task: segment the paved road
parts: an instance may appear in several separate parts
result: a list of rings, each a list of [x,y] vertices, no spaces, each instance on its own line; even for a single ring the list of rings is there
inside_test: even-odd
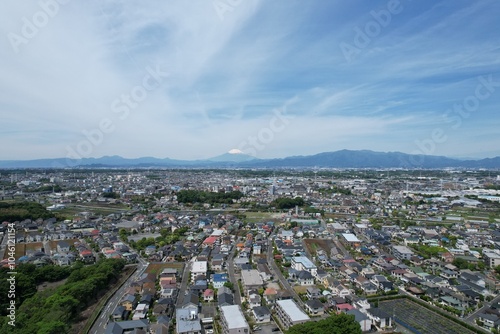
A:
[[[0,260],[3,260],[5,256],[5,252],[7,248],[7,239],[8,241],[7,233],[0,237],[2,238],[0,245]]]
[[[488,302],[486,302],[482,308],[472,313],[468,316],[464,318],[465,321],[474,325],[476,325],[475,320],[475,319],[477,316],[477,314],[483,312],[487,309],[493,304],[499,301],[500,301],[500,295],[497,295],[492,301]]]
[[[241,305],[241,293],[240,288],[238,282],[235,277],[234,258],[236,252],[236,248],[234,245],[233,248],[231,252],[228,257],[227,266],[229,279],[232,284],[233,284],[235,292],[234,295],[234,301],[235,305]]]
[[[43,241],[43,246],[46,254],[51,255],[51,251],[50,242],[48,240],[44,240],[46,241]]]
[[[143,259],[139,257],[139,261],[136,272],[130,276],[128,280],[123,284],[109,300],[107,304],[103,308],[99,316],[92,327],[89,333],[104,333],[109,319],[109,317],[118,305],[124,295],[126,289],[129,288],[131,283],[137,280],[144,272],[147,267],[149,263]]]
[[[176,308],[180,308],[184,299],[185,292],[187,291],[187,287],[189,280],[189,274],[191,270],[192,266],[193,259],[191,259],[191,260],[185,263],[184,266],[181,283],[179,289],[176,302]]]
[[[349,253],[338,239],[335,239],[334,242],[337,248],[341,250],[342,254],[343,254],[345,259],[351,259],[352,257],[353,256]]]
[[[291,293],[292,296],[299,305],[303,308],[304,308],[304,303],[302,300],[291,286],[287,280],[285,278],[276,264],[273,257],[273,245],[271,241],[267,249],[267,261],[271,268],[274,272],[276,276],[281,283],[282,287]],[[269,238],[270,242],[273,235],[272,234]]]

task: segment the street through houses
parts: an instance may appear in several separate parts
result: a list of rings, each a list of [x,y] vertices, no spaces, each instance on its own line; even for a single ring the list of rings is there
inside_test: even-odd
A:
[[[237,278],[236,278],[234,262],[234,258],[236,254],[237,250],[233,245],[231,252],[228,257],[227,266],[228,274],[230,282],[233,284],[234,290],[234,301],[236,305],[241,305],[241,294],[239,282]]]
[[[182,278],[181,283],[179,289],[179,293],[177,294],[176,307],[180,308],[182,305],[184,297],[184,293],[188,291],[187,287],[189,283],[190,277],[190,272],[193,260],[192,258],[192,260],[185,262],[183,267]]]
[[[283,300],[297,314],[308,316],[307,321],[316,321],[337,312],[355,313],[363,319],[364,326],[376,325],[370,312],[377,312],[378,304],[367,307],[372,296],[395,296],[394,306],[407,294],[428,302],[433,313],[447,312],[457,321],[464,312],[463,320],[474,326],[492,319],[500,298],[497,294],[500,285],[495,270],[500,235],[493,205],[466,200],[467,206],[477,204],[471,217],[471,208],[451,205],[446,196],[438,197],[441,185],[432,178],[421,179],[421,188],[409,193],[404,182],[386,181],[376,173],[363,180],[346,172],[332,172],[335,177],[313,180],[296,171],[275,184],[272,180],[243,174],[231,180],[225,173],[177,171],[119,172],[109,171],[98,177],[89,173],[96,190],[71,198],[82,206],[90,200],[89,210],[103,206],[108,213],[115,204],[120,211],[104,215],[91,212],[71,213],[75,218],[63,221],[18,221],[17,225],[17,254],[38,267],[44,263],[67,265],[78,259],[89,265],[101,258],[122,258],[129,267],[138,260],[136,272],[106,302],[90,331],[101,334],[107,327],[111,332],[123,325],[172,328],[187,318],[199,323],[201,332],[218,332],[223,324],[223,308],[227,306],[232,317],[241,313],[250,334],[255,321],[261,333],[275,328],[274,319],[280,324],[286,324],[285,311],[279,308]],[[203,194],[211,200],[236,194],[238,199],[232,198],[222,205],[206,203],[203,211],[195,195]],[[98,189],[107,189],[111,186],[147,189],[146,193],[121,191],[113,196],[116,201],[108,202],[109,193]],[[454,199],[472,195],[466,173],[462,176],[463,189],[451,190]],[[274,203],[294,201],[298,196],[309,204],[289,209],[277,209]],[[415,311],[405,320],[418,327],[420,311]],[[254,209],[236,210],[249,205],[246,200],[258,202],[265,210]],[[409,172],[401,172],[406,179],[419,178]],[[432,198],[422,194],[427,189],[433,189]],[[492,178],[477,179],[473,184],[485,182]],[[63,194],[51,200],[62,202]],[[214,185],[203,185],[209,179]],[[181,186],[192,189],[181,191]]]
[[[135,282],[144,272],[147,267],[148,263],[143,259],[139,257],[139,262],[135,271],[123,284],[110,298],[106,304],[102,308],[99,316],[93,324],[89,333],[103,333],[110,319],[111,314],[115,310],[122,298],[126,290],[130,287],[131,283]]]
[[[282,287],[287,290],[298,304],[302,307],[304,307],[304,303],[300,297],[286,279],[277,265],[274,259],[273,254],[273,246],[272,242],[270,242],[267,249],[267,262],[271,267]],[[274,239],[272,234],[269,239],[270,241]]]

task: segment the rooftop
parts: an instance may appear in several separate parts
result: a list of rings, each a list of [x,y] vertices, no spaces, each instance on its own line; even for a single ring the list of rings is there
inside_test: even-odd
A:
[[[207,261],[195,261],[193,263],[191,272],[194,273],[205,273],[207,270]]]
[[[234,329],[239,328],[248,327],[248,324],[239,306],[237,305],[231,305],[227,306],[221,306],[220,308],[222,315],[226,321],[227,325],[228,325],[228,329]]]
[[[354,234],[348,233],[343,233],[342,235],[346,240],[348,242],[360,242],[360,241]]]
[[[300,263],[306,268],[316,268],[316,267],[308,257],[304,256],[299,256],[291,258],[295,261],[295,262]]]
[[[252,270],[242,270],[241,272],[242,280],[244,285],[263,285],[263,281],[258,271],[254,269],[250,269]]]
[[[286,300],[279,300],[275,302],[288,314],[290,318],[293,322],[298,321],[303,321],[308,320],[311,318],[301,310],[296,304],[293,300],[288,299]]]

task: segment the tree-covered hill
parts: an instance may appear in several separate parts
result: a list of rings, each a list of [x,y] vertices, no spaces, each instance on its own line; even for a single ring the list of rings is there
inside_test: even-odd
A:
[[[5,221],[13,222],[16,221],[21,221],[26,219],[30,219],[35,220],[39,218],[45,219],[54,217],[54,214],[46,209],[45,207],[38,203],[23,201],[25,202],[15,202],[11,203],[7,202],[0,202],[0,222]]]
[[[10,301],[2,299],[2,316],[0,322],[0,333],[25,334],[61,334],[68,333],[72,324],[78,317],[79,312],[98,300],[104,291],[108,290],[111,284],[117,281],[125,264],[124,260],[112,259],[106,259],[90,266],[77,265],[69,269],[71,272],[68,277],[66,272],[59,272],[61,278],[67,275],[67,282],[55,289],[36,292],[36,281],[42,279],[39,268],[35,269],[32,276],[24,272],[29,268],[19,266],[16,278],[16,299],[15,327],[8,323],[10,319],[3,314],[6,310],[3,304]],[[55,279],[56,277],[50,275],[50,269],[43,269],[43,279]],[[10,274],[3,268],[0,272],[0,277],[2,284]],[[8,296],[3,283],[0,287],[2,296]],[[60,269],[49,267],[55,271]]]

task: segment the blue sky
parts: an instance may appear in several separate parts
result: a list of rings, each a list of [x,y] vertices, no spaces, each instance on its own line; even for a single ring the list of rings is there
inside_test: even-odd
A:
[[[364,149],[478,158],[500,155],[500,28],[498,1],[321,1],[243,1],[236,0],[192,1],[66,1],[47,0],[36,2],[0,2],[0,43],[0,106],[2,113],[0,160],[66,157],[99,157],[105,155],[169,157],[179,159],[204,159],[235,149],[263,158],[311,154],[342,149]]]

